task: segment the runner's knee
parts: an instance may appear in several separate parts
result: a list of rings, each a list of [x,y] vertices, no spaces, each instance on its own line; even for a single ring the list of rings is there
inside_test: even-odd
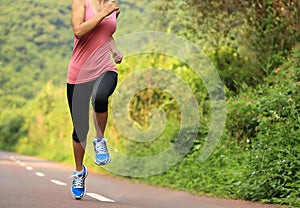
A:
[[[95,111],[95,112],[100,113],[107,112],[108,110],[108,97],[109,97],[106,93],[100,92],[100,93],[98,92],[95,97],[94,101],[93,102],[93,107]]]

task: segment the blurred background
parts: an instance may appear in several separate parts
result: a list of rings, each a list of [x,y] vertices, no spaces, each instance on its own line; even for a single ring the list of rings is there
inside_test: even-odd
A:
[[[187,191],[196,194],[241,199],[294,206],[300,206],[300,48],[300,0],[251,0],[245,1],[223,0],[214,1],[184,0],[139,1],[127,0],[118,0],[121,11],[118,21],[118,28],[115,34],[116,38],[130,33],[146,31],[160,31],[180,36],[192,42],[203,51],[215,66],[223,82],[226,95],[226,126],[219,144],[211,157],[204,162],[199,162],[198,156],[209,130],[211,112],[209,96],[200,78],[186,64],[175,58],[160,54],[147,53],[126,57],[118,69],[120,82],[132,73],[146,68],[167,69],[179,76],[187,83],[197,99],[201,121],[196,140],[191,150],[180,163],[163,173],[138,180],[151,184]],[[20,1],[2,0],[0,13],[0,149],[33,155],[60,162],[72,163],[71,133],[72,127],[67,105],[65,90],[67,70],[72,51],[73,39],[71,24],[71,1],[50,1],[24,0]],[[148,88],[137,93],[130,103],[129,115],[137,128],[145,129],[149,126],[149,114],[153,108],[160,108],[165,112],[168,121],[163,133],[155,141],[144,143],[131,142],[120,133],[110,118],[106,134],[112,145],[122,153],[134,156],[148,156],[157,154],[174,142],[180,126],[180,108],[171,94],[158,89]],[[187,137],[193,134],[188,127],[184,130]],[[86,158],[86,162],[92,164],[91,158]],[[106,171],[99,168],[95,171]]]

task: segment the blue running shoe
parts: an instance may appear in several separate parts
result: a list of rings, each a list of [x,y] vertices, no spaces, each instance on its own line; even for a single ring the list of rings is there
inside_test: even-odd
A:
[[[88,172],[87,168],[83,165],[83,173],[79,173],[75,171],[74,171],[72,187],[71,189],[73,197],[78,200],[82,199],[85,195],[86,191],[85,182],[85,180],[88,174]]]
[[[93,144],[94,144],[95,158],[95,164],[98,165],[107,165],[110,161],[110,155],[108,151],[106,143],[106,139],[102,138],[98,139],[94,139]]]

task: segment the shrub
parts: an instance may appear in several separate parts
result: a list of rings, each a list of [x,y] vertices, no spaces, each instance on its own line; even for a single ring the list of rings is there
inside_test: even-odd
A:
[[[235,92],[245,83],[251,86],[255,86],[263,81],[265,76],[271,73],[273,68],[280,66],[288,55],[300,38],[300,17],[299,15],[300,5],[298,0],[291,0],[257,1],[253,0],[245,1],[226,0],[214,1],[174,0],[160,1],[156,5],[157,11],[160,15],[160,26],[170,32],[172,32],[184,37],[203,48],[216,66],[226,86],[231,90]]]
[[[300,100],[299,81],[300,76],[299,59],[299,53],[296,53],[292,59],[286,65],[274,70],[274,74],[267,79],[265,84],[259,86],[251,93],[247,93],[247,96],[241,94],[241,97],[247,97],[247,100],[240,100],[229,104],[229,128],[232,129],[232,136],[236,136],[239,141],[244,141],[241,145],[245,150],[245,154],[248,155],[248,161],[245,166],[242,179],[238,186],[237,196],[250,200],[286,204],[300,206],[300,194],[299,190],[300,172],[300,164],[299,159],[300,151],[299,147],[300,143],[300,136],[299,121],[300,109],[299,104]],[[234,118],[239,115],[239,119]]]
[[[1,131],[0,138],[0,149],[2,149],[12,151],[16,150],[16,145],[21,137],[23,137],[27,132],[25,128],[24,127],[24,122],[25,118],[23,113],[20,111],[16,109],[12,109],[10,110],[2,111],[0,114],[0,133]]]

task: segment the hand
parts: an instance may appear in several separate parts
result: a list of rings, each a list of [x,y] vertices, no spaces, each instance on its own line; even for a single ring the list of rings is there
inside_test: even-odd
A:
[[[119,51],[117,50],[113,52],[112,55],[116,64],[120,64],[122,62],[123,56],[123,54]]]
[[[106,3],[105,3],[101,11],[103,12],[105,16],[109,16],[111,14],[115,11],[118,11],[119,9],[118,5],[115,2],[115,0],[110,0]]]

